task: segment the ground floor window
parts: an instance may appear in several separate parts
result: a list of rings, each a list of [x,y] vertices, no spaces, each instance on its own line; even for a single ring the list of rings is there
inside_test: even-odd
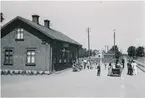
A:
[[[69,62],[69,55],[70,51],[68,49],[64,48],[61,50],[60,49],[59,58],[59,63],[67,63]],[[60,62],[60,61],[61,61],[62,62]]]
[[[11,49],[5,49],[5,54],[4,61],[4,65],[13,65],[13,50]]]
[[[26,61],[26,65],[31,66],[35,66],[36,64],[36,51],[34,50],[27,50]]]

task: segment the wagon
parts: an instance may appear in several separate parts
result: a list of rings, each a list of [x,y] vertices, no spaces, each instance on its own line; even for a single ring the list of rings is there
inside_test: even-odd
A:
[[[119,76],[120,77],[122,72],[122,68],[121,65],[116,66],[114,65],[115,66],[111,68],[110,72],[110,76]]]
[[[112,68],[111,73],[111,75],[116,75],[120,77],[122,72],[122,69],[120,68]]]

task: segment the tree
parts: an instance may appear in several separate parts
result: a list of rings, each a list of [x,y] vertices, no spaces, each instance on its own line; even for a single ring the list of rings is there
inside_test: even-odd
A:
[[[114,53],[115,53],[115,58],[119,59],[119,58],[122,54],[119,50],[117,45],[113,46],[112,47],[110,50],[111,51]]]
[[[136,50],[135,46],[130,46],[127,51],[128,52],[128,56],[132,57],[136,56]]]
[[[121,57],[122,53],[120,51],[116,51],[115,54],[115,58],[119,59]]]
[[[141,57],[143,57],[145,55],[144,48],[145,47],[139,46],[136,50],[136,56]]]
[[[114,48],[116,53],[118,50],[119,52],[118,47],[116,44],[115,46],[111,46],[113,47],[109,50],[114,52]]]

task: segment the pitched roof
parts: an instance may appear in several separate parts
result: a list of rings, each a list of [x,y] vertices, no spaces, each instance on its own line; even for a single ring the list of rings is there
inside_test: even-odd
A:
[[[103,49],[102,54],[106,54],[105,49],[104,51]]]
[[[60,32],[46,27],[41,25],[39,25],[29,20],[19,16],[17,16],[17,17],[13,19],[2,27],[2,29],[12,22],[18,19],[31,26],[43,33],[49,37],[53,39],[55,39],[61,41],[66,42],[77,45],[82,46],[82,45],[77,42],[64,34]]]
[[[114,55],[114,51],[110,49],[105,55]]]

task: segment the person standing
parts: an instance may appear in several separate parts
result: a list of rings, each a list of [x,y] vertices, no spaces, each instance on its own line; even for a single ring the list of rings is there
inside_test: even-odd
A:
[[[89,70],[90,66],[90,63],[88,59],[87,63],[87,67]]]
[[[82,61],[84,62],[84,69],[86,69],[87,60],[86,62],[86,60]]]
[[[74,59],[72,62],[72,67],[73,71],[76,71],[76,63]]]
[[[84,69],[84,60],[82,58],[81,64],[81,68]]]
[[[106,71],[107,64],[106,61],[104,64],[105,68]]]
[[[112,63],[110,61],[108,68],[108,76],[112,75],[111,74]]]
[[[134,69],[133,59],[130,64],[130,75],[133,75],[134,72],[133,67]]]
[[[129,61],[127,64],[127,70],[128,68],[127,74],[130,75],[131,73],[131,69],[130,71],[131,67]]]
[[[130,67],[130,75],[133,75],[133,71],[134,73],[133,69],[133,65],[131,60]]]
[[[100,63],[97,67],[97,76],[100,76],[101,68]]]
[[[124,67],[125,61],[126,60],[122,59],[123,69]]]
[[[132,65],[133,69],[133,75],[137,75],[137,65],[133,59]]]

